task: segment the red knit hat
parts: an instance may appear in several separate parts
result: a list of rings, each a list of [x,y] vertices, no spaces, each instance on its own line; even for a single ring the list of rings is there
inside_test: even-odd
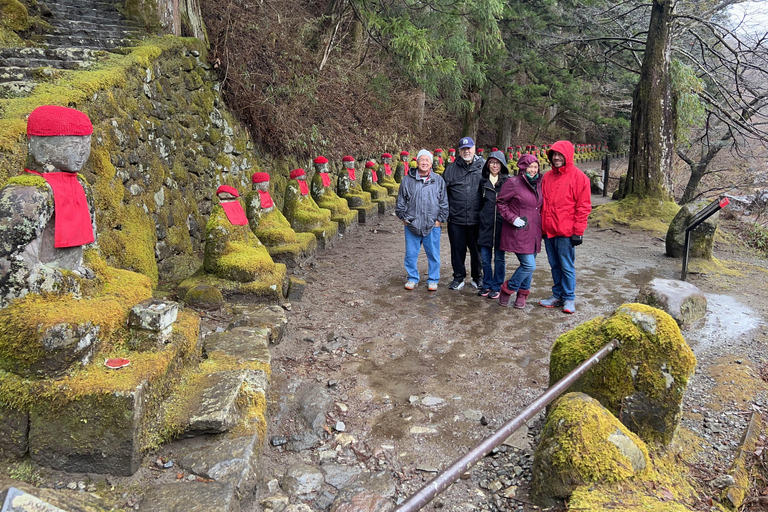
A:
[[[34,109],[28,118],[27,131],[27,136],[85,136],[93,133],[93,126],[88,116],[83,112],[70,108],[52,105],[45,105]]]
[[[313,161],[314,164],[326,164],[328,163],[328,159],[326,157],[322,156],[317,156]]]
[[[477,151],[477,153],[483,153],[484,149],[483,151],[483,148],[478,148]]]
[[[492,147],[491,150],[493,152],[498,151],[498,148],[496,147]]]
[[[344,156],[342,159],[343,162],[353,162],[355,161],[354,157],[347,155],[349,156]]]
[[[400,156],[408,156],[409,154],[409,152],[407,151],[401,151],[400,154]]]
[[[384,158],[392,158],[392,155],[389,153],[383,153],[381,156],[382,160]]]
[[[266,172],[257,172],[252,175],[252,183],[261,183],[270,181],[270,175]]]
[[[514,148],[511,146],[509,146],[508,145],[507,150],[511,150]]]
[[[376,163],[370,160],[365,163],[365,168],[370,168],[375,167]]]
[[[435,151],[437,153],[441,153],[444,151],[440,148],[436,148]]]
[[[305,176],[306,174],[303,168],[299,168],[292,170],[290,173],[290,179],[294,179],[300,176]]]
[[[455,154],[456,150],[453,148],[451,148],[450,147],[449,152],[454,152]]]
[[[217,195],[221,193],[229,193],[236,197],[240,197],[238,192],[234,187],[226,185],[222,185],[220,186],[219,186],[216,192]]]

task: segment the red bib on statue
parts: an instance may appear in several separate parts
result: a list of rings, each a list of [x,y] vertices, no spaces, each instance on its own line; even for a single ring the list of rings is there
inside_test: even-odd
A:
[[[270,208],[274,206],[274,203],[272,199],[269,191],[265,191],[259,190],[260,202],[261,208],[264,209]]]
[[[55,240],[55,248],[64,248],[84,245],[94,242],[93,228],[85,192],[77,177],[76,173],[63,172],[41,173],[28,169],[24,171],[43,177],[52,188],[54,196]]]
[[[230,201],[226,202],[222,202],[220,203],[227,217],[231,224],[236,225],[248,225],[248,221],[244,211],[239,201]]]
[[[297,180],[298,184],[299,184],[300,192],[302,196],[306,196],[309,192],[308,184],[307,184],[305,180]]]
[[[348,169],[349,177],[352,180],[356,180],[355,169]]]
[[[320,173],[320,175],[322,182],[323,187],[328,187],[332,184],[331,183],[330,177],[328,173]]]
[[[385,163],[384,165],[385,173],[386,176],[390,176],[392,173],[391,167],[390,165]]]

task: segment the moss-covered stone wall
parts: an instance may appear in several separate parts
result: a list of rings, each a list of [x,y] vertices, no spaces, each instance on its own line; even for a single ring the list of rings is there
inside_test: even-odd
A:
[[[311,171],[311,162],[270,158],[255,151],[246,128],[228,112],[219,93],[219,77],[207,62],[204,44],[195,39],[168,36],[147,41],[123,55],[111,54],[88,70],[62,72],[49,82],[39,84],[30,97],[0,100],[0,187],[23,170],[26,158],[26,116],[39,105],[54,104],[69,106],[87,112],[94,125],[91,156],[82,172],[93,188],[97,209],[98,243],[109,265],[145,274],[155,281],[178,283],[199,268],[202,260],[204,228],[212,208],[211,199],[217,186],[223,183],[235,186],[243,193],[251,189],[251,174],[260,168],[272,174],[272,193],[277,207],[281,208],[290,169],[303,166]]]

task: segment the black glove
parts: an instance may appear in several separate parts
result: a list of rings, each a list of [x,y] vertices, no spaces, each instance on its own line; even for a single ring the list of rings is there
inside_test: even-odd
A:
[[[571,241],[572,246],[576,247],[577,246],[582,244],[583,242],[583,236],[581,235],[572,235],[570,239]]]

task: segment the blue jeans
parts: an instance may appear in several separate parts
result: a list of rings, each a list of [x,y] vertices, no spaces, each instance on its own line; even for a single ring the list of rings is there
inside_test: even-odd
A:
[[[437,283],[440,278],[440,247],[441,227],[433,227],[429,234],[425,236],[419,236],[412,233],[406,225],[405,228],[405,254],[404,265],[408,276],[408,280],[419,283],[419,274],[417,266],[417,260],[422,244],[426,253],[428,264],[428,283]]]
[[[545,238],[545,246],[553,280],[552,295],[563,300],[575,300],[576,275],[575,274],[575,249],[571,242],[570,237],[554,237],[550,238]]]
[[[483,270],[483,288],[488,288],[494,291],[499,291],[505,276],[506,269],[505,258],[505,252],[489,246],[480,246],[480,250]],[[492,253],[496,253],[495,254],[492,264]]]
[[[515,253],[516,256],[520,264],[508,281],[507,286],[508,289],[513,291],[522,290],[529,290],[531,285],[532,277],[536,267],[535,259],[537,255],[533,254],[529,254]]]

